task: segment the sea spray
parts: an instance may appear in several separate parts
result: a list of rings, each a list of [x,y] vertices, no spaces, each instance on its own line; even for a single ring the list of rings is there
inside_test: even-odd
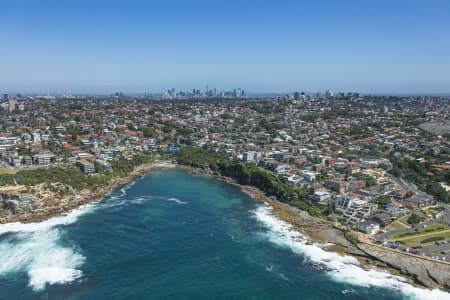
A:
[[[95,213],[82,218],[76,215],[69,215],[45,225],[36,224],[38,229],[20,224],[12,228],[3,227],[0,237],[0,254],[6,254],[0,273],[0,296],[8,295],[10,299],[32,299],[44,294],[42,290],[53,298],[122,299],[168,298],[173,299],[206,297],[210,298],[277,299],[340,299],[344,298],[385,299],[446,299],[449,295],[441,291],[431,291],[412,287],[401,278],[376,270],[372,272],[363,270],[354,258],[324,251],[321,244],[306,245],[307,237],[292,230],[292,226],[275,218],[268,207],[254,210],[254,218],[249,218],[249,212],[261,206],[250,199],[238,202],[231,199],[246,197],[238,190],[211,178],[199,177],[177,171],[152,172],[124,193],[117,189],[86,211]],[[189,204],[181,205],[175,202],[167,202],[171,196]],[[307,267],[297,266],[303,258]],[[121,205],[112,207],[113,202]],[[49,257],[59,257],[52,261]]]
[[[81,206],[64,215],[50,218],[50,219],[41,222],[25,223],[18,223],[20,222],[1,224],[0,227],[0,236],[5,233],[18,232],[33,232],[45,230],[49,229],[56,226],[62,225],[66,225],[71,224],[77,221],[79,217],[85,214],[93,212],[97,207],[95,203],[94,203]]]
[[[183,201],[173,197],[169,197],[171,198],[167,198],[167,201],[172,202],[183,205],[183,204],[187,204],[187,202]]]
[[[87,204],[76,209],[65,215],[51,218],[45,221],[33,223],[10,223],[0,225],[0,253],[2,257],[0,261],[0,277],[7,277],[16,273],[23,272],[27,273],[29,280],[29,285],[33,290],[38,291],[43,290],[47,284],[59,284],[71,282],[82,276],[82,271],[79,269],[85,261],[85,257],[77,251],[75,246],[61,246],[62,227],[76,222],[80,216],[93,212],[97,208],[96,204]]]
[[[402,292],[406,296],[415,299],[422,299],[426,300],[433,299],[450,299],[450,294],[438,289],[431,290],[418,288],[406,283],[403,277],[393,275],[386,272],[374,269],[368,270],[361,268],[357,259],[350,256],[343,256],[336,253],[323,250],[323,245],[317,243],[313,244],[307,243],[304,235],[298,232],[293,230],[292,225],[280,219],[273,215],[271,207],[265,205],[257,208],[253,213],[257,220],[269,230],[262,234],[271,242],[289,249],[295,253],[304,255],[305,259],[312,263],[321,267],[333,280],[358,286],[369,287],[386,288]]]
[[[74,247],[60,246],[61,231],[55,228],[47,228],[31,232],[15,233],[4,236],[0,242],[0,251],[2,258],[0,261],[0,276],[5,277],[20,272],[27,272],[29,279],[29,284],[35,291],[39,291],[45,288],[46,284],[66,283],[74,280],[82,276],[82,272],[78,268],[85,262],[85,257],[76,251]]]

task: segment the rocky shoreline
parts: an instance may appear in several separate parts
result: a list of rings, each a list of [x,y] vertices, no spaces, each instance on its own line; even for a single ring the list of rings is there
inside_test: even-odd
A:
[[[360,243],[355,245],[346,238],[343,231],[332,224],[322,219],[312,217],[306,212],[267,196],[259,189],[249,186],[243,186],[237,183],[232,179],[212,172],[187,166],[178,166],[178,168],[191,173],[213,176],[218,179],[241,188],[246,194],[255,199],[263,202],[271,206],[274,215],[284,221],[292,225],[293,230],[303,233],[308,237],[311,243],[318,242],[322,244],[334,244],[324,248],[324,250],[336,252],[342,255],[350,255],[356,258],[360,263],[361,267],[367,270],[374,268],[384,270],[394,275],[400,275],[406,279],[408,283],[423,288],[435,289],[434,288],[450,291],[450,265],[445,264],[419,258],[415,258],[399,252],[395,252],[368,244]]]
[[[346,238],[343,231],[324,220],[312,217],[306,212],[278,201],[274,198],[266,196],[263,192],[256,188],[249,186],[243,186],[237,183],[233,179],[205,170],[166,162],[145,164],[138,167],[126,177],[113,179],[105,185],[93,190],[83,190],[77,195],[68,196],[59,201],[58,205],[35,211],[31,214],[15,215],[0,219],[0,224],[17,222],[24,223],[40,222],[56,216],[65,214],[83,205],[94,202],[99,200],[116,187],[126,184],[137,177],[143,176],[151,170],[167,168],[176,168],[191,173],[211,176],[241,188],[244,193],[257,200],[270,205],[275,216],[292,225],[293,229],[306,235],[311,243],[316,242],[323,244],[333,244],[324,248],[325,250],[336,252],[342,255],[350,255],[356,258],[364,269],[371,269],[375,268],[385,270],[394,275],[401,275],[406,278],[409,283],[424,288],[437,288],[450,291],[450,266],[418,258],[413,258],[404,254],[387,250],[368,244],[354,244]]]
[[[0,219],[0,224],[20,222],[18,223],[30,223],[39,222],[68,213],[73,210],[78,208],[83,205],[98,201],[99,200],[112,190],[117,187],[128,183],[137,177],[143,176],[148,172],[152,170],[164,168],[172,168],[176,166],[170,163],[166,163],[152,163],[144,164],[138,167],[125,177],[115,178],[111,180],[106,184],[100,187],[93,189],[86,189],[79,192],[78,194],[66,196],[60,199],[57,203],[57,205],[46,207],[34,210],[31,212],[18,215],[9,215]]]

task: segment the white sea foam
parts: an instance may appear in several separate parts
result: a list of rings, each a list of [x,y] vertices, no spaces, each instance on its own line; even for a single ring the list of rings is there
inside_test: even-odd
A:
[[[0,225],[0,277],[7,277],[15,273],[23,272],[27,273],[29,280],[29,286],[36,291],[43,290],[47,284],[60,284],[70,282],[82,276],[82,271],[78,269],[83,263],[86,258],[77,252],[73,247],[66,246],[62,246],[60,242],[62,228],[55,228],[58,226],[63,226],[76,222],[81,215],[94,211],[97,206],[96,204],[87,204],[76,209],[65,215],[53,218],[37,223],[10,223]]]
[[[273,268],[273,265],[267,266],[268,265],[264,265],[264,266],[266,270],[266,271],[271,272],[272,272]]]
[[[82,272],[78,268],[83,264],[85,257],[78,253],[71,247],[64,247],[59,244],[60,240],[60,232],[57,228],[47,229],[32,232],[16,233],[10,235],[3,238],[0,243],[0,252],[1,256],[0,265],[0,276],[8,276],[20,272],[27,272],[29,279],[29,285],[33,290],[38,291],[43,290],[47,284],[60,284],[70,282],[82,276]]]
[[[0,235],[10,232],[34,232],[39,231],[46,230],[59,225],[67,225],[76,222],[78,218],[82,215],[92,211],[96,208],[96,204],[86,204],[64,215],[51,218],[47,220],[41,222],[29,223],[19,223],[19,222],[3,224],[0,225]]]
[[[324,245],[316,244],[307,244],[304,235],[298,232],[292,230],[292,226],[273,215],[270,207],[266,206],[261,206],[252,212],[258,220],[270,230],[263,234],[269,241],[290,249],[296,253],[303,254],[309,262],[326,270],[330,277],[337,282],[343,282],[359,286],[368,287],[387,288],[399,291],[409,298],[416,299],[450,299],[450,294],[438,289],[431,290],[418,288],[406,283],[403,277],[392,275],[386,272],[374,269],[370,270],[365,270],[359,266],[359,262],[356,258],[349,256],[342,256],[334,252],[329,252],[322,249]]]
[[[131,187],[133,187],[136,182],[136,180],[124,186],[120,189],[120,193],[110,195],[102,204],[102,206],[110,207],[121,206],[126,206],[134,204],[141,204],[145,202],[157,199],[160,199],[179,204],[187,204],[187,203],[178,199],[173,197],[148,195],[135,197],[136,198],[129,198],[127,192]]]
[[[137,181],[133,181],[131,182],[125,186],[120,189],[121,195],[122,197],[126,195],[127,190],[128,190],[132,187],[133,187],[136,182]]]
[[[344,294],[353,293],[356,292],[352,289],[344,289],[342,292]]]
[[[167,201],[172,202],[174,202],[178,204],[187,204],[187,202],[185,202],[173,197],[169,198],[168,197]]]
[[[51,218],[42,222],[30,223],[10,223],[0,225],[0,277],[6,277],[14,273],[25,272],[29,278],[29,286],[36,291],[43,290],[47,284],[61,284],[70,282],[82,277],[82,271],[78,269],[85,262],[85,257],[77,252],[75,248],[68,246],[62,246],[60,242],[62,228],[56,228],[76,222],[81,215],[91,212],[103,206],[95,203],[82,206],[64,215]],[[120,189],[120,195],[112,196],[110,201],[117,204],[117,200],[122,199],[127,195],[127,190],[131,188],[135,183],[134,181]],[[142,199],[136,199],[136,201],[142,201]]]
[[[169,202],[172,202],[183,205],[188,203],[173,197],[155,196],[149,195],[145,195],[147,196],[141,196],[134,198],[130,199],[126,199],[122,198],[125,196],[119,196],[115,198],[111,198],[112,201],[107,205],[112,206],[123,206],[135,204],[140,204],[153,200],[165,200]]]

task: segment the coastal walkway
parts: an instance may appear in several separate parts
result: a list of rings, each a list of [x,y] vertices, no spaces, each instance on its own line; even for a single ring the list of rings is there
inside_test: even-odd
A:
[[[358,233],[358,241],[365,244],[384,250],[390,251],[396,253],[405,255],[424,260],[430,261],[434,263],[438,263],[450,266],[450,262],[446,261],[437,260],[430,257],[426,256],[417,255],[412,253],[402,251],[383,246],[372,242],[367,234]]]

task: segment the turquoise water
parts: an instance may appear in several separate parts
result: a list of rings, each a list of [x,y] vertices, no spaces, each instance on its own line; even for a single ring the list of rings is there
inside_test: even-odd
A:
[[[0,299],[407,299],[415,297],[425,299],[447,299],[448,294],[438,291],[426,291],[411,287],[399,279],[377,271],[365,271],[356,266],[354,259],[323,251],[319,245],[306,245],[301,235],[290,231],[287,224],[275,218],[266,206],[251,199],[237,188],[208,177],[190,174],[175,170],[163,170],[150,173],[145,177],[115,190],[98,203],[85,207],[66,216],[36,224],[0,226]]]

